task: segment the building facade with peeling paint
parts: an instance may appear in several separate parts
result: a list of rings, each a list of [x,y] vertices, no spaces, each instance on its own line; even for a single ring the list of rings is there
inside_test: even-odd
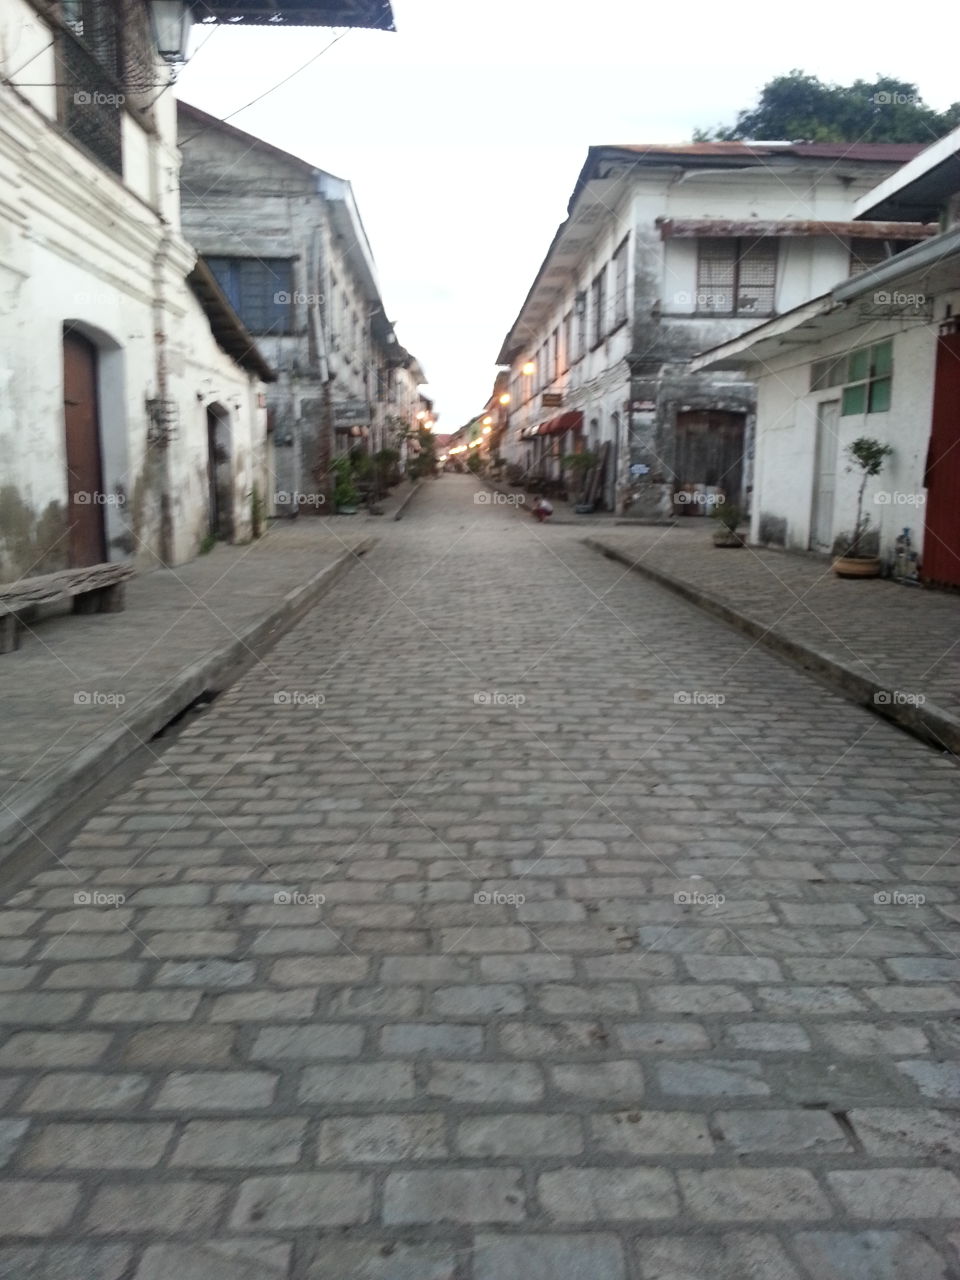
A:
[[[500,451],[530,474],[562,479],[564,457],[585,448],[597,454],[604,468],[601,490],[604,507],[642,518],[663,519],[678,513],[703,514],[717,497],[750,506],[756,400],[754,387],[741,370],[689,370],[690,358],[817,294],[838,278],[865,269],[899,248],[929,236],[936,228],[900,221],[852,224],[856,200],[921,149],[908,143],[867,145],[705,143],[685,145],[592,147],[553,243],[501,348],[497,363],[509,370],[510,412]]]
[[[0,92],[0,335],[3,383],[0,417],[0,581],[112,560],[132,560],[142,567],[185,562],[212,536],[241,541],[251,534],[251,493],[262,476],[266,427],[261,391],[271,372],[179,229],[175,102],[163,89],[171,74],[153,42],[147,5],[97,5],[46,10],[22,0],[6,0],[0,19],[3,77]]]
[[[323,512],[331,499],[331,461],[356,446],[369,453],[402,445],[402,433],[415,430],[420,386],[426,376],[413,356],[401,346],[385,313],[372,251],[349,183],[181,101],[179,108],[184,226],[255,337],[260,352],[279,376],[268,394],[270,413],[270,499],[274,513]]]

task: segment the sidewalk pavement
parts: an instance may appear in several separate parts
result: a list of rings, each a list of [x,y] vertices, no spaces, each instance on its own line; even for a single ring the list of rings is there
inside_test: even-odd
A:
[[[128,585],[125,612],[84,616],[60,614],[25,627],[20,650],[0,657],[0,723],[0,860],[35,838],[41,838],[45,825],[69,810],[70,804],[207,691],[220,690],[326,591],[398,516],[418,486],[405,483],[384,501],[380,518],[361,512],[350,518],[301,517],[273,522],[262,538],[246,546],[223,545],[185,565],[138,574]]]
[[[718,549],[711,544],[712,523],[691,520],[672,527],[612,528],[587,538],[588,545],[671,589],[742,630],[754,639],[830,682],[849,697],[949,751],[960,754],[960,596],[884,580],[841,580],[833,574],[829,560],[818,556],[758,548]]]

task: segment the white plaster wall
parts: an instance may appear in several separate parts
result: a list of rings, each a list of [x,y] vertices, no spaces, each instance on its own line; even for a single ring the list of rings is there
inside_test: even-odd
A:
[[[923,547],[923,475],[930,429],[937,326],[921,321],[878,321],[870,318],[847,332],[805,348],[803,354],[767,361],[768,369],[755,370],[758,389],[757,466],[752,536],[757,539],[763,515],[784,518],[787,523],[786,546],[805,550],[809,545],[814,494],[817,408],[820,402],[842,399],[841,387],[809,392],[811,362],[893,338],[893,379],[890,411],[839,417],[838,459],[833,536],[852,530],[855,521],[858,474],[848,469],[843,450],[859,436],[869,436],[891,445],[894,452],[879,476],[868,482],[865,507],[873,528],[879,528],[882,554],[892,556],[894,540],[904,526],[910,527],[915,547]],[[876,494],[893,494],[889,502],[876,502]],[[942,300],[937,300],[938,314],[942,314]]]
[[[262,456],[262,412],[256,408],[259,388],[220,350],[185,279],[195,255],[159,216],[177,206],[175,119],[164,94],[155,116],[162,136],[151,138],[131,116],[124,121],[125,181],[100,166],[46,122],[56,111],[50,92],[0,85],[0,483],[8,503],[25,512],[38,554],[32,567],[0,527],[0,558],[5,572],[46,571],[66,565],[65,508],[67,493],[63,416],[62,333],[66,323],[88,336],[99,348],[101,433],[108,555],[152,566],[160,549],[160,494],[164,473],[176,502],[175,559],[181,562],[197,552],[195,532],[206,509],[206,492],[193,482],[197,449],[206,448],[206,433],[198,435],[194,418],[202,378],[238,402],[238,457]],[[56,79],[49,30],[23,0],[6,0],[0,15],[0,72],[8,76],[36,51],[42,51],[20,78],[39,81]],[[167,395],[176,402],[180,426],[166,460],[147,450],[147,400],[158,396],[154,287],[158,277],[166,303],[164,317],[172,360]],[[237,483],[250,486],[246,472],[240,472]]]

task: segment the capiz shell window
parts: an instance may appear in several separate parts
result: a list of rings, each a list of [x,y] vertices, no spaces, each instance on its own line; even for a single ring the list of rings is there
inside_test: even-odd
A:
[[[708,237],[698,241],[698,262],[696,312],[726,315],[768,315],[774,313],[778,249],[776,239],[768,238],[754,240]]]

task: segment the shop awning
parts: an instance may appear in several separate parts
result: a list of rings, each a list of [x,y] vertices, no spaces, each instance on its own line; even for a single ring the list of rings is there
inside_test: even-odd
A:
[[[571,430],[582,429],[584,416],[582,411],[568,411],[540,425],[540,434],[549,435],[555,435]]]

